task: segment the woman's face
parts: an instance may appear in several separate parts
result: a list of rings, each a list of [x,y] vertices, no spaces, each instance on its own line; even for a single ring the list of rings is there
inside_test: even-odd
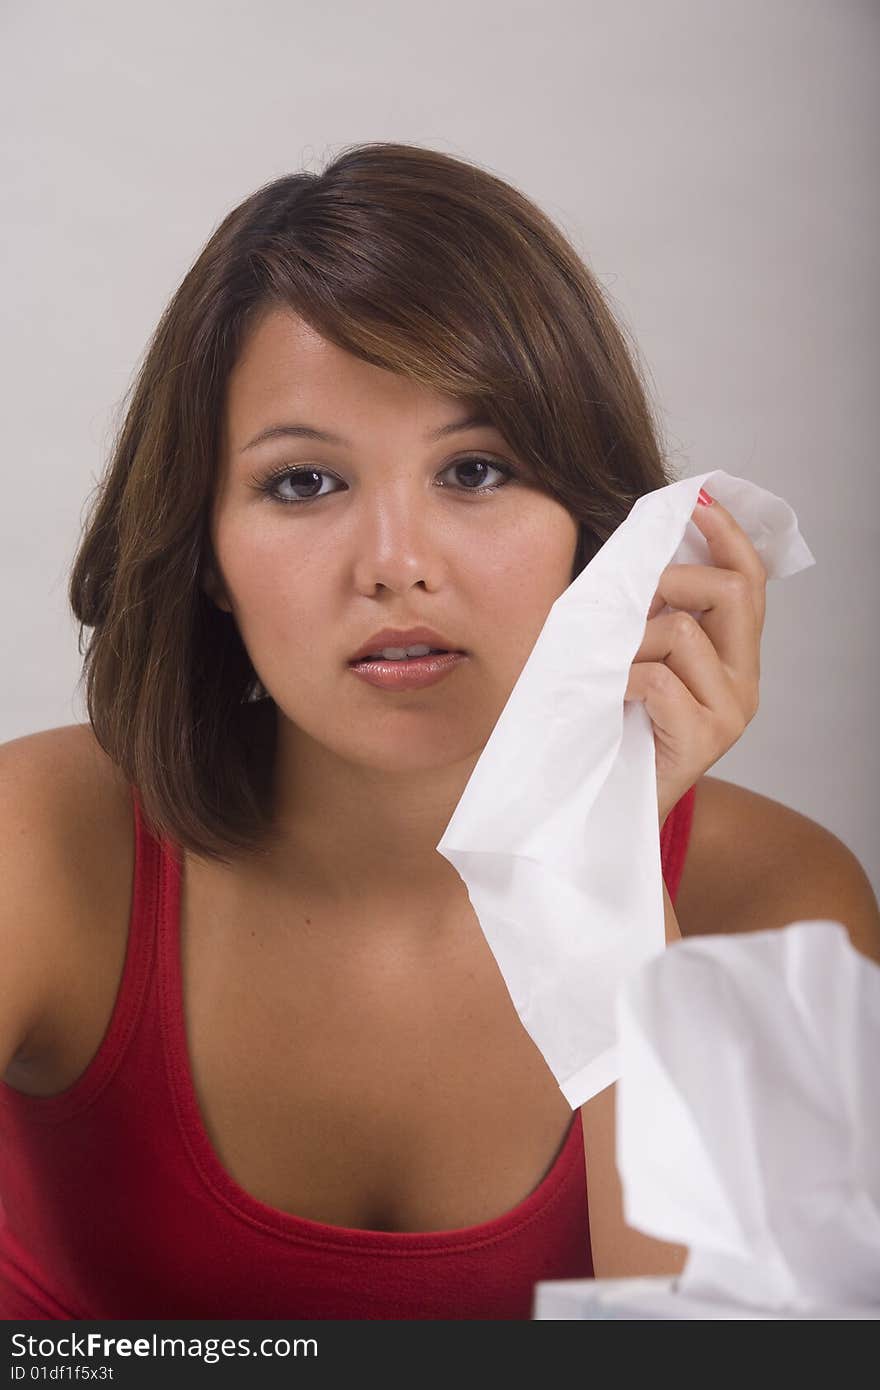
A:
[[[255,670],[283,717],[304,734],[348,762],[388,771],[428,770],[480,755],[552,605],[570,582],[579,525],[561,504],[534,485],[503,436],[487,424],[431,437],[469,412],[462,404],[360,360],[320,337],[291,311],[273,309],[257,323],[230,378],[226,403],[224,458],[210,526],[219,574],[207,576],[206,587],[219,605],[232,613]],[[442,681],[418,690],[381,690],[362,681],[348,666],[356,651],[382,627],[407,628],[427,624],[469,654]],[[278,434],[257,444],[253,439],[273,427],[297,424],[340,436],[344,443]],[[302,470],[302,477],[276,476],[274,497],[260,488],[281,470]]]

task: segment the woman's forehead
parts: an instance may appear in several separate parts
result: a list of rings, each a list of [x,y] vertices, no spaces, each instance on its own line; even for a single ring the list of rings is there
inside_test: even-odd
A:
[[[328,442],[351,445],[366,427],[374,428],[378,420],[387,419],[400,426],[440,428],[468,411],[476,415],[473,403],[442,393],[404,376],[368,362],[329,341],[291,311],[275,310],[266,314],[249,335],[229,379],[226,397],[226,422],[233,453],[250,447],[256,436],[285,423],[301,423],[317,432],[337,436]]]

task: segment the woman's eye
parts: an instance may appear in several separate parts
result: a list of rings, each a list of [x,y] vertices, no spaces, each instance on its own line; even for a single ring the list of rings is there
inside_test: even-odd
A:
[[[333,480],[333,476],[319,469],[288,469],[271,476],[260,485],[262,490],[283,503],[300,503],[310,501],[319,496],[328,494],[320,492],[320,479]],[[288,483],[294,491],[294,496],[286,495],[279,489],[283,483]]]
[[[508,481],[513,475],[513,469],[506,465],[494,462],[488,459],[475,456],[459,460],[452,464],[445,472],[456,470],[465,470],[465,478],[470,469],[470,475],[473,486],[467,481],[464,485],[464,490],[483,493],[496,491]],[[485,470],[493,470],[501,475],[504,481],[500,483],[494,483],[487,487],[479,487],[485,476]],[[477,470],[475,475],[472,470]]]
[[[321,469],[305,468],[285,468],[256,484],[260,491],[283,503],[299,505],[330,494],[321,490],[322,481],[339,482],[333,475]],[[455,490],[475,493],[481,495],[499,490],[514,476],[514,470],[505,464],[476,456],[470,456],[450,464],[443,472],[457,474],[460,482],[452,485]],[[502,481],[481,486],[489,471],[500,474]],[[289,486],[293,495],[281,489],[283,484]],[[448,483],[441,483],[442,488],[450,487]]]

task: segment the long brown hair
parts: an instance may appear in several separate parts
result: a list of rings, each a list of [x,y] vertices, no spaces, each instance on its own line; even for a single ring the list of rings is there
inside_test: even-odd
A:
[[[211,564],[209,516],[221,452],[226,383],[251,325],[270,305],[291,308],[327,339],[370,363],[481,408],[546,487],[581,525],[572,579],[580,572],[641,496],[674,480],[662,453],[634,343],[616,321],[589,269],[557,227],[523,194],[487,170],[447,154],[406,144],[370,143],[344,149],[321,173],[300,172],[272,180],[245,199],[220,222],[162,314],[126,400],[108,468],[98,484],[71,571],[69,594],[83,655],[83,627],[92,628],[84,658],[88,714],[97,740],[135,788],[143,811],[155,830],[196,854],[228,863],[232,853],[260,853],[272,837],[271,776],[275,706],[264,694],[231,615],[212,604],[200,582]]]

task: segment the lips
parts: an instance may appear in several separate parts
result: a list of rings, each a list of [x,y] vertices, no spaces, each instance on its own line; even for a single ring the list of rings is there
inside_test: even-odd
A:
[[[425,656],[402,660],[384,659],[366,659],[351,663],[348,668],[354,678],[385,691],[402,693],[422,690],[446,679],[451,673],[469,660],[467,653],[446,652],[441,654]]]
[[[416,627],[409,629],[383,629],[376,632],[364,642],[349,660],[349,664],[355,664],[370,655],[389,647],[404,648],[419,644],[441,652],[464,652],[457,645],[454,640],[435,630],[427,627]]]

